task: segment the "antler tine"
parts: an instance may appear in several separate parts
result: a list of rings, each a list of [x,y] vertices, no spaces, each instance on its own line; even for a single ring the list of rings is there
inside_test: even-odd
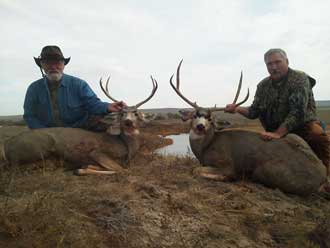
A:
[[[241,70],[241,74],[239,82],[238,87],[233,103],[234,104],[237,106],[239,106],[247,101],[249,97],[249,87],[248,90],[246,97],[240,102],[236,104],[236,102],[239,96],[242,84],[243,74]],[[215,108],[210,108],[210,111],[222,111],[226,108],[223,107],[219,108],[213,107]]]
[[[108,89],[109,79],[110,81],[110,76],[109,76],[106,83],[106,90],[104,89],[102,81],[102,77],[101,76],[100,81],[99,83],[102,90],[106,96],[114,102],[118,102],[119,101],[110,96]]]
[[[247,101],[249,97],[249,87],[248,90],[246,97],[240,102],[235,105],[238,106],[239,106]]]
[[[179,91],[180,83],[180,70],[183,60],[184,59],[182,59],[179,64],[177,69],[176,78],[176,87]]]
[[[242,101],[236,104],[236,103],[237,100],[239,96],[242,84],[242,82],[243,74],[241,70],[241,74],[238,87],[235,98],[234,99],[233,104],[235,104],[237,105],[235,106],[239,106],[247,101],[249,97],[249,87],[248,90],[246,97],[242,100]]]
[[[158,88],[158,84],[156,80],[151,76],[150,75],[153,86],[153,88],[150,95],[146,99],[135,105],[136,108],[140,107],[143,104],[150,100],[154,95]]]
[[[233,103],[235,104],[239,96],[242,84],[242,80],[243,74],[241,70],[241,74],[238,87],[235,97]]]
[[[183,95],[180,91],[179,87],[180,85],[180,68],[183,61],[184,60],[181,60],[177,69],[176,78],[176,84],[177,86],[175,87],[172,81],[172,80],[174,76],[173,74],[170,79],[170,84],[171,86],[174,90],[181,98],[195,109],[200,108],[197,104],[192,102],[185,97]]]
[[[236,107],[241,105],[247,101],[249,97],[249,87],[247,93],[247,94],[244,99],[240,102],[236,104]],[[223,111],[225,108],[224,107],[218,108],[215,107],[213,108],[208,109],[212,112],[217,111]]]

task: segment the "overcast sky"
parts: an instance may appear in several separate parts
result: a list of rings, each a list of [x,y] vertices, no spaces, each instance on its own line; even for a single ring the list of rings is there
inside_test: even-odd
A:
[[[99,79],[111,75],[111,84],[110,91],[114,98],[121,99],[132,105],[148,96],[152,87],[150,75],[157,79],[159,86],[158,93],[142,108],[181,107],[189,106],[174,93],[169,84],[169,78],[175,71],[180,60],[184,59],[181,71],[181,90],[185,96],[203,106],[223,106],[231,101],[234,97],[241,69],[244,75],[241,99],[245,94],[248,86],[252,94],[247,104],[251,103],[258,82],[268,75],[262,56],[267,49],[280,47],[287,51],[291,68],[303,70],[318,80],[314,92],[316,100],[330,100],[330,0],[307,1],[297,0],[279,0],[275,1],[255,0],[171,0],[163,1],[131,0],[81,1],[58,0],[54,1],[12,0],[0,0],[1,31],[0,42],[0,115],[10,115],[23,114],[23,104],[26,90],[29,84],[41,77],[39,69],[34,62],[33,56],[38,57],[44,45],[57,45],[61,47],[65,57],[71,57],[71,61],[65,68],[65,73],[77,76],[87,81],[96,94],[104,101],[108,100],[99,88],[98,83]]]

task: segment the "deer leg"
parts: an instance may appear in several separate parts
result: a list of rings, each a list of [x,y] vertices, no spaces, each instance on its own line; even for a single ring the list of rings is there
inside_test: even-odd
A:
[[[86,165],[81,168],[83,169],[89,169],[101,171],[105,169],[103,168],[98,165]]]
[[[94,161],[96,162],[102,167],[110,171],[121,172],[127,171],[115,161],[113,160],[108,156],[106,154],[94,151],[90,154]]]
[[[90,174],[97,175],[112,175],[117,173],[116,171],[112,171],[106,170],[108,171],[101,170],[97,170],[89,168],[85,168],[81,169],[77,169],[75,172],[76,175],[92,175]]]
[[[232,174],[224,174],[219,168],[211,167],[206,167],[202,166],[204,167],[197,167],[193,172],[194,176],[213,180],[218,181],[224,181],[222,182],[233,181],[235,178],[236,177]]]

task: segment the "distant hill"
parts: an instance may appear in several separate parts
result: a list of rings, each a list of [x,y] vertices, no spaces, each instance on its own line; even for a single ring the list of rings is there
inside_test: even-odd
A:
[[[21,121],[23,120],[23,116],[21,115],[11,115],[9,116],[0,116],[0,121]]]
[[[318,107],[322,108],[326,107],[330,108],[330,100],[318,100],[320,101],[316,101],[317,108]]]
[[[174,114],[179,112],[177,111],[184,109],[188,110],[192,108],[155,108],[153,109],[141,109],[142,111],[147,113],[162,114],[170,113]],[[19,122],[23,120],[23,116],[21,115],[11,115],[9,116],[0,116],[0,122],[2,121],[6,121]],[[330,108],[330,100],[320,100],[315,102],[318,108],[322,109],[326,108]],[[222,116],[226,118],[231,119],[233,118],[233,116],[229,114],[223,114],[222,112]],[[235,120],[238,117],[234,117]]]
[[[192,108],[155,108],[153,109],[141,109],[142,112],[154,114],[165,114],[170,113],[174,114],[179,113],[178,111],[183,109],[188,110],[192,110]],[[0,116],[0,122],[8,122],[6,121],[15,122],[19,122],[23,121],[23,116],[21,115],[11,115],[7,116]],[[229,118],[231,115],[228,114]],[[227,115],[226,113],[225,115]]]
[[[174,113],[178,113],[179,110],[184,109],[182,108],[156,108],[152,109],[141,109],[143,112],[148,113],[159,114]],[[185,109],[189,109],[191,108],[183,108]]]

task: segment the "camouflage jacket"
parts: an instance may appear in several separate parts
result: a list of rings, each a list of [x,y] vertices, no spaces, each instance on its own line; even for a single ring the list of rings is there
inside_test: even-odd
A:
[[[286,78],[279,82],[274,82],[268,77],[264,79],[258,84],[256,93],[252,104],[249,108],[249,114],[248,118],[252,119],[259,118],[266,131],[274,131],[281,126],[285,126],[289,132],[296,130],[302,125],[307,122],[312,121],[317,119],[316,114],[315,100],[313,95],[312,88],[315,84],[315,80],[303,72],[294,70],[290,68]]]

